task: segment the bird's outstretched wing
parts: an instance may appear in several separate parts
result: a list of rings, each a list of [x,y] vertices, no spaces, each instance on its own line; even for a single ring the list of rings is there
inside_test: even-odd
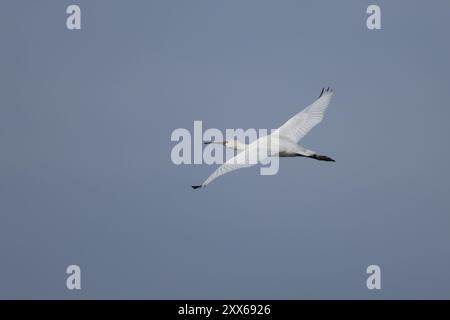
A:
[[[333,96],[334,90],[329,88],[325,89],[324,87],[318,99],[313,103],[297,114],[291,118],[273,133],[279,133],[279,136],[288,138],[292,141],[297,143],[315,126],[320,123],[329,104],[332,96]]]
[[[263,161],[267,156],[267,149],[263,146],[258,146],[258,143],[254,142],[247,148],[232,158],[228,160],[211,174],[201,185],[192,186],[193,189],[197,189],[206,186],[214,180],[223,175],[230,172],[238,169],[247,168],[256,165],[259,161]]]

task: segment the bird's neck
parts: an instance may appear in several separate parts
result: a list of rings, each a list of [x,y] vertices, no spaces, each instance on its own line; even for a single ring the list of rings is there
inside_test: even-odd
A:
[[[242,150],[246,149],[247,146],[248,145],[235,140],[231,147],[232,149],[237,150]]]

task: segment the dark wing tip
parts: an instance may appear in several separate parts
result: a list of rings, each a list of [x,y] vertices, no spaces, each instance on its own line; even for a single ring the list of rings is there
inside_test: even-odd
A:
[[[335,91],[330,87],[326,87],[328,88],[323,88],[319,96],[320,99],[324,94],[325,93],[332,93]]]
[[[325,88],[323,88],[319,96],[319,98],[323,95]]]
[[[192,187],[194,190],[202,187],[202,185],[195,185],[197,186],[192,186]]]

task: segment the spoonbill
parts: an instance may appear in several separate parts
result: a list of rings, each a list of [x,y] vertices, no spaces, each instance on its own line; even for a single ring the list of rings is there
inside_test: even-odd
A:
[[[325,112],[329,104],[334,93],[334,89],[328,88],[323,88],[318,98],[313,103],[291,118],[280,127],[267,136],[261,137],[249,144],[245,144],[235,140],[226,140],[222,142],[211,141],[205,142],[205,144],[214,143],[223,144],[224,146],[241,152],[228,160],[217,169],[200,185],[195,185],[191,187],[194,189],[198,189],[206,186],[214,180],[225,174],[235,170],[252,166],[268,157],[305,157],[317,160],[334,162],[335,160],[327,156],[318,154],[299,145],[298,142],[315,126],[322,121]]]

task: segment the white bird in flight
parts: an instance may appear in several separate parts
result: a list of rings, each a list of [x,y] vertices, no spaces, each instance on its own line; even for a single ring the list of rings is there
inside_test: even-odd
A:
[[[324,88],[316,101],[291,118],[280,127],[269,135],[260,138],[249,144],[245,144],[235,140],[228,140],[221,142],[205,142],[205,144],[214,143],[223,144],[224,146],[241,152],[228,160],[216,170],[200,185],[192,186],[193,190],[206,186],[214,180],[223,175],[232,171],[243,168],[250,167],[257,164],[258,160],[262,161],[269,157],[306,157],[323,161],[336,161],[324,155],[319,155],[315,152],[302,147],[298,143],[312,128],[322,121],[325,112],[335,91],[329,88]]]

